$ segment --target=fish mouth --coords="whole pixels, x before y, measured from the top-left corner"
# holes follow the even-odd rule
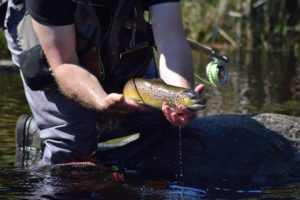
[[[195,111],[202,110],[204,109],[207,101],[204,97],[203,99],[198,99],[200,100],[194,101],[195,102],[191,105],[187,106],[187,109],[191,111]]]
[[[199,104],[194,104],[185,108],[190,111],[196,111],[203,110],[205,107],[205,105]]]

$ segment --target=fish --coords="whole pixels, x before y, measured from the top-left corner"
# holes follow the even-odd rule
[[[167,84],[161,79],[155,78],[156,79],[135,78],[131,78],[125,85],[123,91],[123,95],[127,98],[131,99],[138,103],[154,108],[161,109],[164,102],[168,103],[170,106],[175,108],[179,106],[183,106],[188,109],[193,111],[202,109],[204,107],[205,101],[200,94],[196,93],[194,90],[175,86]]]

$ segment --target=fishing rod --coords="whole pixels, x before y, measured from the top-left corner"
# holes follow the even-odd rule
[[[203,45],[196,41],[189,38],[187,38],[187,41],[190,46],[193,50],[197,50],[202,52],[210,56],[211,57],[215,57],[219,59],[223,60],[223,61],[228,63],[229,62],[227,57],[226,56],[222,56],[220,55],[211,48]]]
[[[210,84],[214,86],[219,86],[223,85],[227,83],[229,77],[227,69],[227,65],[229,61],[227,57],[219,55],[218,53],[211,48],[203,45],[187,37],[187,41],[191,48],[194,50],[200,51],[211,57],[213,61],[209,62],[206,67],[206,76],[208,80],[208,81],[196,74],[195,73],[195,77],[204,82],[208,84]]]

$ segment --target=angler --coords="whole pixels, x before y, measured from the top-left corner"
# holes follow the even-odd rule
[[[181,112],[171,109],[171,105],[166,104],[158,111],[146,112],[146,107],[122,95],[122,90],[126,82],[134,77],[157,78],[164,80],[167,84],[194,90],[193,67],[191,51],[185,36],[182,21],[180,0],[52,0],[8,0],[3,26],[13,61],[19,66],[27,100],[40,133],[40,137],[42,141],[43,155],[39,163],[48,165],[89,161],[92,154],[97,148],[97,142],[109,137],[114,138],[132,131],[139,132],[143,135],[161,130],[171,125],[184,126],[190,123],[196,116],[190,112]],[[26,141],[21,148],[32,145],[32,132],[28,131],[29,124],[24,119],[17,127],[25,127],[25,134],[23,130],[17,134],[17,138],[26,138],[17,141]],[[155,65],[153,53],[157,49],[159,66]],[[200,85],[194,88],[196,93],[201,93],[205,85]],[[149,19],[144,18],[145,12],[149,12]]]

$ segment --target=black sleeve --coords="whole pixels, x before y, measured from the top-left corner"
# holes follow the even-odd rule
[[[174,2],[180,2],[180,0],[142,0],[143,2],[143,7],[148,10],[150,6],[161,3]]]
[[[42,24],[47,25],[57,26],[64,25],[72,24],[74,20],[73,17],[76,7],[76,3],[70,0],[26,0],[26,8],[31,16],[37,21]]]

